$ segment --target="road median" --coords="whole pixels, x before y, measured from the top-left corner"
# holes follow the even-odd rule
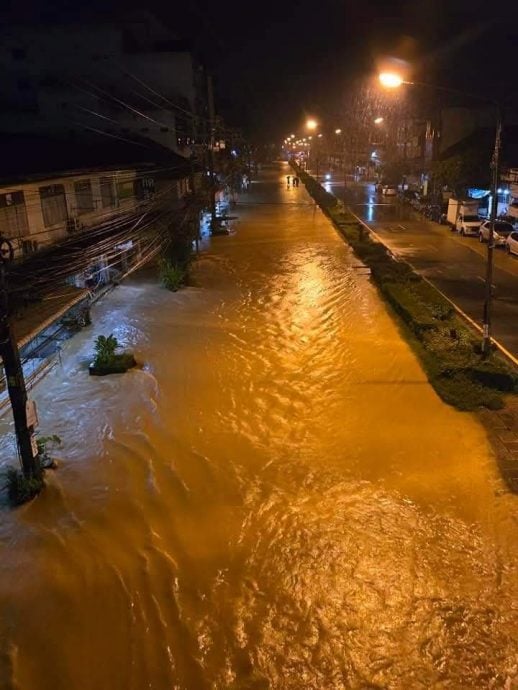
[[[448,300],[406,262],[393,255],[387,247],[372,236],[367,227],[332,194],[328,192],[311,176],[304,171],[298,170],[299,175],[309,193],[327,215],[358,257],[370,268],[372,279],[401,321],[405,335],[422,363],[430,382],[443,400],[461,410],[474,410],[480,408],[499,409],[504,406],[504,396],[516,394],[518,390],[518,370],[495,350],[486,360],[481,355],[481,338],[477,331],[459,315]]]

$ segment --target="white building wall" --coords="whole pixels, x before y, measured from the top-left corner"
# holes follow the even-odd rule
[[[16,257],[23,254],[23,242],[29,240],[36,243],[35,248],[39,250],[69,236],[71,225],[64,221],[49,226],[45,226],[41,202],[40,188],[52,185],[63,185],[65,193],[68,220],[77,220],[77,232],[87,232],[90,228],[134,210],[139,203],[135,196],[134,184],[137,174],[135,170],[102,171],[94,174],[81,174],[63,177],[54,177],[26,183],[0,187],[0,195],[23,191],[28,224],[28,233],[20,237],[12,237]],[[92,192],[93,209],[88,212],[79,213],[74,183],[83,180],[90,180]],[[100,183],[102,177],[111,176],[113,181],[114,203],[111,208],[103,208]],[[0,231],[8,238],[8,232],[0,226]]]

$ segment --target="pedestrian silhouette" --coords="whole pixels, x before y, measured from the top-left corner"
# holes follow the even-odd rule
[[[290,175],[287,175],[286,177],[287,183],[288,188],[290,185]]]

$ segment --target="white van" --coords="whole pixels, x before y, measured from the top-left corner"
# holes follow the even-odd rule
[[[448,202],[447,221],[453,230],[457,230],[462,235],[473,235],[478,236],[480,231],[481,221],[478,215],[478,200],[461,200],[450,198]]]

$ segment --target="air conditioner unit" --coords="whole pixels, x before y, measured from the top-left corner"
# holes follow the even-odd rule
[[[68,218],[66,222],[66,227],[67,231],[71,234],[79,232],[82,228],[82,224],[80,222],[77,218]]]

